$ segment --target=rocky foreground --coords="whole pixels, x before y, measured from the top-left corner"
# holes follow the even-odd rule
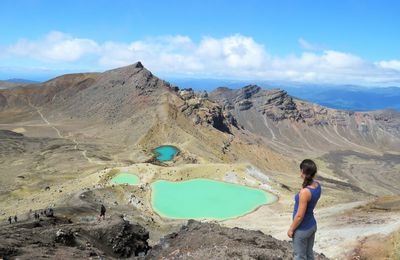
[[[55,217],[51,218],[44,217],[39,220],[3,225],[0,230],[0,258],[7,259],[41,259],[45,258],[56,259],[86,259],[91,257],[105,259],[123,258],[140,255],[144,256],[150,248],[147,242],[149,235],[147,231],[142,227],[138,225],[133,225],[119,217],[115,216],[110,219],[92,223],[73,223],[68,219]]]
[[[260,231],[254,231],[237,228],[228,228],[212,223],[203,223],[192,220],[190,220],[187,225],[182,227],[180,231],[166,236],[161,243],[153,247],[147,255],[147,259],[261,259],[283,259],[292,259],[292,247],[289,242],[278,240],[269,235],[266,235]],[[323,255],[316,255],[316,259],[328,259]]]
[[[55,217],[51,218],[44,217],[39,220],[31,220],[5,225],[0,228],[0,259],[7,259],[97,259],[118,259],[122,258],[137,259],[292,259],[292,252],[290,242],[280,241],[259,231],[252,231],[236,228],[225,228],[217,224],[196,222],[192,220],[178,232],[167,235],[159,244],[151,248],[148,244],[149,233],[142,226],[129,223],[119,216],[113,216],[109,219],[87,223],[74,223],[68,219]],[[322,255],[318,255],[317,259],[328,259]]]

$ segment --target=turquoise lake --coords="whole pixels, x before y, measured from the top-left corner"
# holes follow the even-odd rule
[[[179,149],[173,146],[167,145],[163,146],[161,146],[157,148],[153,149],[153,153],[154,151],[156,154],[155,158],[160,161],[169,161],[173,159],[176,154],[178,154],[179,150]]]
[[[114,184],[122,184],[135,185],[139,184],[140,180],[139,177],[134,174],[130,173],[120,173],[113,178],[112,177],[111,183]]]
[[[161,180],[157,181],[152,184],[152,201],[153,209],[160,215],[167,218],[180,219],[211,219],[222,220],[237,217],[248,213],[254,210],[261,205],[271,203],[276,201],[276,196],[262,190],[239,185],[222,182],[206,179],[193,179],[193,180],[178,182],[173,182]]]

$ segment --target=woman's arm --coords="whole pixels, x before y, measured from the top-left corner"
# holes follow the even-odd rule
[[[305,188],[301,190],[299,196],[299,204],[297,212],[290,227],[288,231],[288,235],[290,238],[292,237],[294,232],[303,220],[306,210],[308,202],[309,201],[311,196],[311,192],[307,189]]]

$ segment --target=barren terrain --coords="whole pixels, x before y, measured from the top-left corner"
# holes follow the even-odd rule
[[[334,110],[297,100],[278,90],[264,90],[251,86],[239,90],[219,89],[213,93],[197,93],[190,90],[181,90],[154,76],[140,64],[136,64],[103,73],[94,73],[66,75],[41,84],[18,86],[0,91],[0,217],[4,224],[9,216],[19,215],[21,220],[32,219],[32,212],[49,207],[55,208],[56,214],[70,219],[75,222],[95,223],[99,204],[104,203],[111,214],[122,214],[126,220],[140,225],[149,231],[149,245],[156,245],[162,237],[181,228],[186,221],[161,218],[152,210],[150,183],[160,179],[177,181],[198,178],[208,178],[263,189],[275,194],[278,198],[276,203],[262,206],[253,212],[241,217],[219,222],[222,226],[258,230],[281,240],[287,240],[286,231],[290,224],[294,196],[301,186],[298,164],[305,156],[317,161],[319,168],[318,179],[324,189],[317,211],[318,230],[315,250],[333,259],[340,259],[361,256],[371,259],[389,258],[398,252],[398,233],[400,229],[400,176],[400,115],[391,111],[360,113]],[[162,163],[153,160],[152,148],[165,144],[177,146],[181,152],[173,161]],[[141,180],[138,186],[110,185],[110,179],[120,171],[135,173]],[[386,244],[383,251],[379,256],[373,242],[388,239],[395,242]]]

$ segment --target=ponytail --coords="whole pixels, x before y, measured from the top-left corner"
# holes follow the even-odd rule
[[[300,165],[300,169],[304,175],[305,177],[302,186],[304,188],[311,184],[312,184],[314,177],[317,172],[317,167],[315,163],[311,160],[310,159],[306,159],[302,161]]]

